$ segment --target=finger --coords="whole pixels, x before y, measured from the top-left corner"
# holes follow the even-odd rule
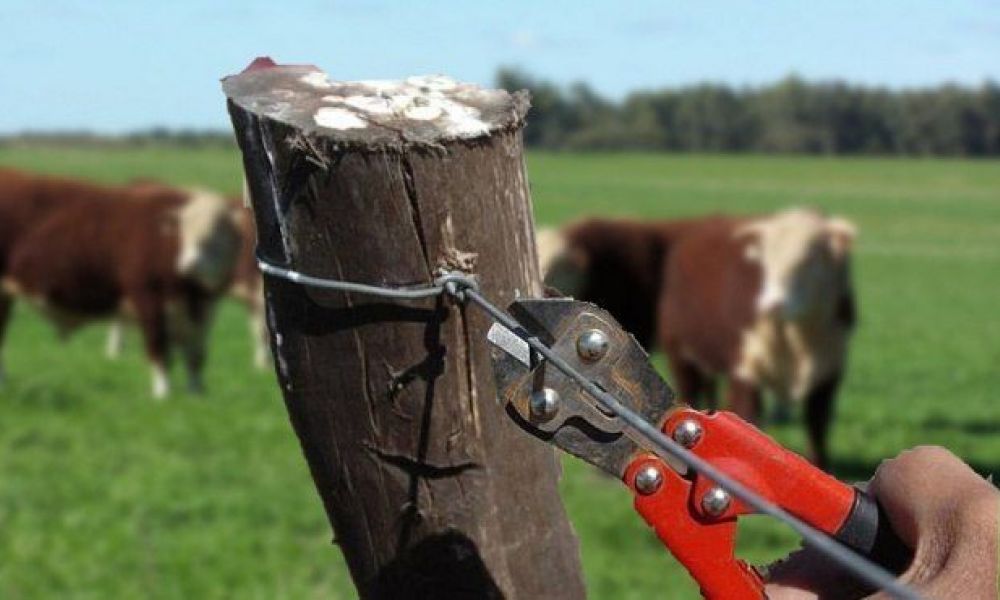
[[[943,447],[921,446],[904,452],[895,458],[882,463],[868,487],[868,492],[875,496],[886,512],[894,529],[904,543],[916,551],[922,540],[925,545],[937,541],[953,523],[954,518],[962,514],[961,506],[985,494],[995,493],[994,489],[959,458]]]
[[[850,600],[861,598],[866,590],[850,573],[821,553],[807,547],[793,553],[786,559],[770,566],[767,575],[768,583],[766,587],[767,597],[772,600]]]

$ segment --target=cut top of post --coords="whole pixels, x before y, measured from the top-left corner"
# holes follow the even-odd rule
[[[257,59],[243,72],[223,79],[223,91],[231,101],[244,110],[347,145],[357,145],[369,149],[417,144],[434,145],[455,139],[469,140],[489,135],[497,131],[521,126],[528,107],[527,95],[524,91],[511,94],[504,90],[486,89],[474,84],[462,83],[442,75],[413,76],[403,80],[336,81],[312,65],[278,65],[267,59]]]

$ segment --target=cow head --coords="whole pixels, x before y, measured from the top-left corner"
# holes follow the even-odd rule
[[[737,237],[743,241],[746,259],[759,264],[761,271],[761,287],[756,303],[757,312],[792,320],[799,319],[838,299],[844,280],[845,268],[852,243],[856,235],[856,227],[844,218],[826,216],[814,210],[792,209],[774,215],[753,220],[737,230]]]
[[[229,281],[235,268],[242,242],[239,224],[240,215],[230,202],[218,195],[200,190],[192,190],[178,213],[179,248],[177,258],[177,269],[179,274],[192,278],[208,291],[219,292]]]
[[[588,256],[584,249],[574,244],[563,229],[541,228],[536,232],[536,239],[540,272],[545,284],[568,296],[579,296],[584,289],[588,263]]]

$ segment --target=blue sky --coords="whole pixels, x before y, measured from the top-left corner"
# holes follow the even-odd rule
[[[737,84],[770,82],[793,71],[810,79],[835,78],[902,88],[942,82],[978,83],[987,78],[1000,79],[1000,0],[821,1],[817,0],[666,0],[601,2],[550,0],[459,1],[315,0],[0,0],[0,132],[80,128],[113,133],[156,125],[225,128],[229,125],[217,79],[244,67],[254,56],[268,54],[280,62],[315,63],[339,79],[396,77],[424,73],[442,73],[488,85],[498,65],[512,65],[563,84],[582,79],[615,99],[632,90],[711,80]]]

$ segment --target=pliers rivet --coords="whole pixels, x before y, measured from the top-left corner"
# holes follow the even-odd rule
[[[606,334],[598,329],[590,329],[581,334],[577,340],[576,347],[579,355],[585,362],[595,362],[604,357],[608,350],[610,342]]]
[[[635,487],[638,492],[643,495],[649,495],[655,493],[662,486],[663,480],[663,474],[657,466],[650,464],[641,468],[635,475]]]
[[[560,397],[557,391],[549,387],[545,387],[531,394],[529,408],[531,416],[538,421],[547,421],[552,419],[559,412]]]
[[[713,517],[717,517],[723,514],[729,508],[731,501],[730,494],[720,487],[713,487],[706,493],[702,499],[701,505],[706,514]]]
[[[685,448],[689,449],[696,445],[703,435],[703,430],[700,424],[695,419],[685,419],[678,424],[673,432],[673,439]]]

